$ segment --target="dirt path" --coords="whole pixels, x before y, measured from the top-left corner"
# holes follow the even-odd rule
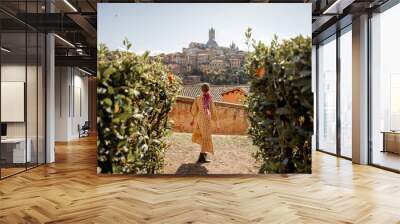
[[[256,148],[252,143],[251,139],[247,136],[229,135],[214,135],[213,139],[215,155],[211,157],[212,161],[211,163],[201,164],[196,163],[200,150],[200,146],[191,142],[191,134],[187,133],[174,133],[168,140],[169,147],[166,151],[164,173],[167,174],[195,175],[206,174],[257,174],[259,165],[251,155],[251,154]]]

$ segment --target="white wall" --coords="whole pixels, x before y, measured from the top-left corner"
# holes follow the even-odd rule
[[[14,64],[5,64],[1,66],[1,81],[16,81],[25,82],[26,68],[24,63],[24,65]],[[25,122],[7,122],[7,137],[25,137]],[[0,109],[4,110],[7,108],[2,108]]]
[[[1,67],[2,70],[1,75],[2,81],[20,81],[25,82],[25,77],[26,73],[25,68],[26,70],[25,64],[21,65],[15,64],[3,64]],[[28,69],[29,71],[29,67],[28,65]]]
[[[5,82],[10,81],[26,82],[25,78],[27,70],[29,79],[31,74],[36,74],[36,67],[32,66],[28,66],[17,64],[3,64],[1,67],[1,81]],[[8,137],[25,137],[25,122],[7,122],[7,133]],[[32,88],[27,88],[27,106],[34,107],[36,112],[36,87]],[[30,122],[28,125],[28,129],[32,127],[32,128],[36,130],[36,123],[37,115],[31,111],[32,110],[27,109],[29,113],[27,113],[28,122]],[[36,86],[36,80],[29,80],[29,86]],[[2,108],[3,111],[7,108]],[[30,133],[28,131],[28,138],[29,136]]]
[[[78,128],[77,128],[79,123],[81,126],[86,122],[84,121],[88,121],[88,78],[80,75],[76,75],[76,73],[75,72],[73,85],[74,87],[74,93],[73,91],[74,96],[72,96],[74,100],[74,108],[72,108],[72,116],[71,125],[72,129],[71,131],[71,135],[75,138],[79,137]],[[83,74],[81,73],[79,72],[79,74]]]
[[[68,105],[69,97],[68,95],[70,82],[69,69],[66,67],[56,67],[55,70],[55,141],[64,141],[68,140],[69,124],[68,125],[69,111],[69,103]]]
[[[55,127],[56,125],[55,138],[56,141],[67,141],[79,138],[78,125],[83,125],[85,121],[88,121],[88,78],[81,72],[78,69],[70,67],[56,67],[56,76],[55,107]]]
[[[25,64],[9,63],[11,64],[2,64],[1,69],[1,82],[24,82],[26,85],[26,109],[25,107],[25,103],[20,112],[27,114],[26,120],[21,122],[7,122],[7,137],[14,138],[24,138],[25,134],[29,140],[32,153],[32,161],[35,162],[38,157],[40,163],[44,163],[44,152],[45,148],[44,135],[45,133],[44,128],[45,124],[44,107],[44,94],[45,90],[43,89],[44,83],[42,69],[39,65],[39,67],[30,65],[25,66]],[[11,108],[1,108],[1,110],[7,110]],[[7,96],[2,95],[2,98]]]

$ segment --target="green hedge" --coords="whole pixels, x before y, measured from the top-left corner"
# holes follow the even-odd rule
[[[163,139],[168,133],[171,125],[168,121],[168,115],[177,96],[181,85],[179,78],[171,73],[169,68],[161,63],[160,59],[151,60],[147,53],[139,55],[129,51],[131,44],[125,40],[124,44],[128,49],[124,51],[111,51],[103,45],[98,48],[97,95],[97,113],[98,119],[97,123],[98,131],[97,145],[98,151],[98,173],[105,173],[157,174],[162,173],[166,144]]]
[[[247,58],[245,69],[251,80],[250,92],[248,99],[249,118],[250,124],[249,133],[253,140],[253,143],[260,148],[253,156],[263,162],[259,173],[311,173],[311,139],[313,131],[313,94],[311,88],[311,51],[312,47],[311,38],[300,36],[286,40],[279,40],[275,36],[269,46],[251,39],[251,28],[246,33],[247,43],[254,48]]]

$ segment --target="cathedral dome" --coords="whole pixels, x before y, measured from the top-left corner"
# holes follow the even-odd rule
[[[206,44],[207,47],[210,48],[217,48],[218,46],[217,42],[214,40],[208,40],[208,42]]]

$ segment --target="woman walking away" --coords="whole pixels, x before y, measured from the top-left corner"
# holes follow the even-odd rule
[[[216,125],[218,131],[219,127],[215,105],[211,96],[209,93],[210,85],[205,83],[201,86],[202,91],[202,95],[196,97],[192,106],[191,111],[193,117],[192,121],[189,125],[193,126],[192,142],[196,143],[201,145],[201,151],[198,159],[198,163],[203,163],[210,162],[208,157],[208,153],[214,154],[213,149],[212,136],[211,121],[215,121]]]

